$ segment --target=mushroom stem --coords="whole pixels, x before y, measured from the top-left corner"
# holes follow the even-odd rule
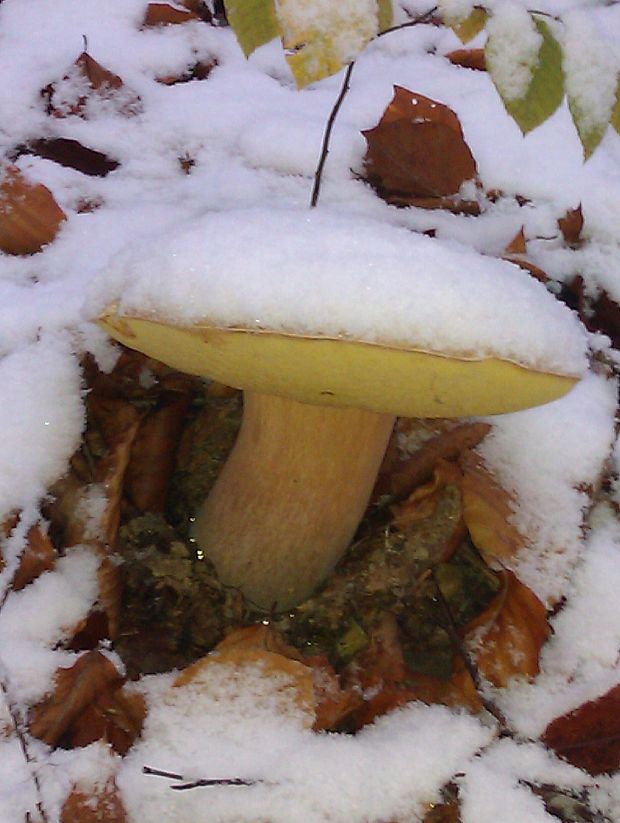
[[[194,531],[196,541],[215,566],[223,583],[239,587],[251,602],[263,609],[286,609],[303,601],[330,572],[347,548],[364,513],[395,421],[395,416],[357,409],[314,406],[275,396],[245,392],[243,422],[235,445],[216,483],[197,516]]]

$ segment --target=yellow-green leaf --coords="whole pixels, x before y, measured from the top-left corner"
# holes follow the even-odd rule
[[[378,10],[378,31],[382,32],[390,28],[393,24],[393,9],[392,0],[377,0]]]
[[[378,32],[379,6],[376,14],[369,13],[368,2],[359,2],[356,9],[336,3],[323,3],[309,4],[307,0],[279,0],[277,14],[282,33],[282,40],[288,62],[298,87],[304,87],[310,83],[336,73],[345,65],[351,62]]]
[[[620,134],[620,75],[619,75],[617,84],[616,91],[615,101],[611,116],[610,122],[613,128]]]
[[[593,122],[590,115],[577,100],[569,95],[568,100],[569,109],[584,151],[584,159],[588,159],[601,141],[607,129],[608,124],[607,121],[601,122]]]
[[[483,30],[489,17],[488,12],[482,8],[474,8],[467,17],[455,22],[450,23],[451,28],[464,45],[467,43]]]
[[[533,67],[530,82],[524,95],[516,99],[506,97],[498,86],[494,74],[498,52],[491,36],[488,38],[485,51],[488,69],[506,109],[525,135],[544,122],[557,110],[564,96],[564,80],[561,48],[546,22],[533,17],[534,24],[542,38],[542,43],[538,53],[538,59]]]
[[[276,13],[274,0],[224,0],[227,18],[246,57],[250,55],[254,50],[280,36],[281,31]]]

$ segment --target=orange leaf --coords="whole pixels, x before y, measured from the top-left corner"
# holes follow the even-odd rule
[[[59,669],[56,674],[53,693],[31,711],[30,730],[33,735],[54,748],[88,706],[102,693],[118,688],[124,680],[112,662],[98,651],[91,651],[81,656],[72,667]]]
[[[595,700],[588,702],[571,712],[556,719],[549,724],[542,737],[542,742],[572,764],[587,771],[593,775],[614,772],[620,769],[620,685],[617,685],[605,694]]]
[[[126,823],[128,818],[117,788],[115,781],[109,780],[102,786],[94,784],[90,792],[86,793],[75,788],[64,803],[60,818],[60,823]]]
[[[460,48],[447,53],[445,56],[453,65],[457,65],[465,68],[482,71],[486,71],[485,49],[481,48],[466,49]]]
[[[41,250],[43,246],[53,241],[67,216],[58,205],[49,189],[41,184],[29,184],[15,166],[7,166],[0,178],[0,249],[8,254],[19,255],[33,254]]]
[[[499,484],[488,470],[479,456],[474,451],[464,451],[460,458],[460,464],[463,471],[462,485],[463,513],[465,521],[473,542],[480,552],[487,556],[505,560],[512,558],[527,545],[527,541],[511,522],[516,507],[513,499]]]
[[[540,652],[550,633],[544,606],[536,596],[510,571],[499,571],[498,575],[502,582],[502,588],[487,609],[467,627],[467,636],[475,645],[474,653],[478,669],[483,676],[497,687],[504,687],[515,676],[533,677],[538,674]]]
[[[174,687],[182,687],[201,680],[212,665],[228,666],[234,673],[249,667],[260,667],[262,677],[273,679],[273,693],[292,694],[295,704],[302,710],[306,726],[311,727],[315,720],[315,695],[312,669],[301,662],[282,653],[289,649],[268,626],[255,626],[237,630],[233,632],[216,646],[212,652],[189,666],[178,675],[174,682]],[[292,655],[299,656],[296,650],[291,650]]]
[[[505,255],[522,255],[526,254],[526,242],[523,225],[519,231],[505,248]]]
[[[196,13],[186,8],[179,8],[166,3],[149,3],[147,7],[143,24],[144,27],[169,25],[182,24],[194,20],[202,19]]]
[[[476,178],[476,163],[463,137],[459,120],[454,112],[445,105],[395,85],[394,96],[377,126],[363,132],[368,144],[364,162],[368,180],[381,195],[397,195],[407,197],[433,197],[456,194],[463,183]]]

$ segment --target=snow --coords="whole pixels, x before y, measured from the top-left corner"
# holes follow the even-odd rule
[[[510,102],[520,100],[525,96],[531,82],[539,51],[543,42],[543,38],[536,28],[534,20],[527,10],[516,3],[507,2],[496,5],[486,29],[489,39],[487,56],[494,81],[503,98]]]
[[[357,63],[336,125],[316,212],[306,211],[324,127],[343,79],[333,76],[298,93],[278,43],[267,44],[245,61],[231,31],[197,22],[157,29],[141,29],[146,0],[70,0],[28,0],[0,2],[0,156],[35,138],[69,137],[115,158],[122,165],[104,178],[88,176],[26,154],[15,161],[28,180],[48,186],[68,217],[55,241],[28,258],[0,254],[0,432],[0,519],[20,509],[23,519],[2,547],[7,566],[0,579],[3,592],[48,488],[64,473],[85,424],[79,358],[88,350],[108,369],[117,355],[93,321],[107,303],[120,298],[125,309],[148,308],[184,322],[208,316],[219,322],[396,340],[479,353],[489,350],[542,367],[582,371],[586,342],[603,357],[616,357],[602,336],[585,338],[574,317],[522,271],[496,259],[523,225],[531,258],[559,284],[580,273],[588,292],[620,298],[620,139],[611,129],[586,165],[566,106],[524,139],[507,114],[487,75],[453,66],[441,56],[460,45],[453,32],[434,26],[415,26],[373,41]],[[26,765],[0,692],[0,821],[21,823],[36,801],[31,769],[38,773],[52,823],[72,785],[91,786],[115,773],[132,823],[151,817],[162,820],[378,823],[382,820],[414,821],[456,773],[461,790],[463,823],[549,823],[544,807],[519,780],[588,787],[592,780],[528,741],[497,741],[491,721],[416,703],[379,720],[358,735],[314,734],[293,711],[268,702],[254,676],[236,684],[234,693],[214,670],[209,691],[173,687],[171,674],[141,681],[150,708],[143,737],[122,761],[100,744],[61,753],[31,740],[34,764]],[[603,503],[591,510],[590,489],[598,490],[607,459],[616,473],[615,502],[620,498],[620,447],[614,433],[616,386],[604,373],[591,372],[568,396],[542,408],[491,420],[494,430],[480,449],[487,463],[517,502],[513,518],[531,542],[514,569],[547,604],[567,603],[552,619],[554,634],[543,650],[541,675],[532,683],[516,682],[494,697],[519,735],[536,738],[550,720],[620,683],[620,608],[618,604],[620,533],[615,512]],[[388,207],[359,178],[366,144],[360,132],[377,124],[396,84],[449,104],[458,115],[484,187],[506,194],[477,218],[443,212]],[[78,546],[23,591],[10,593],[0,609],[0,674],[9,698],[23,713],[50,691],[54,672],[77,658],[57,645],[86,617],[97,596],[95,554]],[[83,34],[91,56],[124,81],[123,100],[141,98],[130,115],[109,96],[88,105],[87,117],[49,118],[39,90],[57,81],[59,98],[75,95],[71,66],[83,49]],[[145,764],[197,777],[236,776],[265,779],[254,786],[172,792],[164,779],[141,775]],[[577,250],[563,247],[556,220],[581,202],[586,221],[585,244]],[[588,7],[606,49],[620,37],[620,7]],[[155,80],[212,60],[217,62],[208,79],[168,86]],[[601,779],[596,801],[613,816],[620,808],[620,780]],[[495,20],[528,19],[524,4],[498,7]],[[580,4],[556,0],[537,4],[541,11],[562,15]],[[94,520],[103,500],[97,487],[84,502]],[[528,79],[518,72],[505,80],[514,96]],[[454,0],[443,7],[465,14],[471,3]],[[596,77],[582,73],[580,89],[589,94]],[[594,44],[584,27],[584,55]],[[431,6],[407,2],[413,14]],[[92,212],[78,209],[83,200],[96,205]],[[181,159],[193,161],[187,175]]]

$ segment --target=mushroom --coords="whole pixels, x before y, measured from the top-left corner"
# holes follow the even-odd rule
[[[324,212],[270,212],[258,209],[212,214],[169,239],[159,240],[128,254],[116,266],[116,301],[99,320],[113,338],[182,371],[209,377],[244,390],[244,415],[238,439],[217,481],[195,518],[194,537],[225,583],[239,587],[250,601],[262,609],[287,609],[303,601],[330,572],[348,547],[367,505],[396,417],[453,417],[507,413],[552,401],[569,391],[585,370],[585,335],[571,312],[515,266],[462,249],[452,250],[435,241],[378,222]],[[326,305],[321,313],[316,310],[316,289]],[[373,317],[371,324],[358,315],[365,306]]]

